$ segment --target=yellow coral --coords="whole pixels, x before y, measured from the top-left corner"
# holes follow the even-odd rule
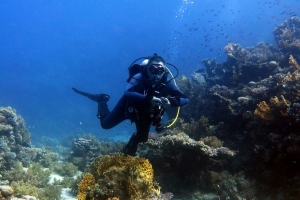
[[[142,181],[146,181],[151,182],[153,178],[154,174],[153,171],[152,166],[148,160],[144,159],[138,159],[137,162],[131,167],[135,168],[135,170],[139,176],[138,175],[138,180]],[[145,169],[141,171],[140,171],[141,169]]]
[[[289,71],[282,81],[284,83],[291,81],[298,81],[300,78],[300,73],[299,75],[298,70],[297,70],[291,74]]]
[[[289,108],[290,107],[290,103],[289,105],[283,95],[280,96],[281,100],[278,99],[276,95],[275,97],[270,99],[270,101],[274,106],[279,107]]]
[[[78,195],[78,199],[85,199],[87,194],[87,190],[89,190],[88,193],[93,200],[97,194],[97,199],[103,200],[124,199],[146,199],[150,196],[159,196],[160,190],[158,184],[153,181],[154,174],[151,163],[147,160],[143,158],[137,158],[120,154],[113,154],[113,155],[101,157],[95,159],[91,169],[91,174],[86,174],[83,180],[79,185],[80,194]]]
[[[273,119],[270,107],[269,106],[265,101],[260,102],[257,106],[259,107],[255,110],[254,115],[258,116],[262,119],[266,121],[272,121]]]
[[[271,109],[269,105],[264,101],[260,103],[257,106],[259,107],[255,110],[254,114],[258,116],[267,123],[268,123],[275,119],[274,118],[272,114],[272,111],[273,110],[273,112],[277,117],[277,114],[275,114],[280,112],[282,116],[287,116],[288,114],[288,108],[291,106],[282,94],[280,97],[280,99],[276,96],[270,99],[270,102],[273,109]]]
[[[78,197],[78,200],[84,200],[86,199],[87,191],[90,189],[94,189],[95,185],[95,180],[92,174],[87,173],[87,174],[84,175],[83,179],[78,186],[79,186],[79,193],[77,197]]]
[[[283,95],[280,96],[281,98],[282,103],[285,108],[289,108],[290,106],[289,102],[288,104],[287,102]]]
[[[288,114],[287,110],[290,106],[290,105],[286,100],[282,94],[280,97],[280,101],[275,95],[275,97],[270,99],[270,102],[275,106],[278,108],[279,108],[280,112],[283,116],[287,116]]]
[[[276,95],[275,97],[270,99],[270,101],[274,106],[279,107],[280,105],[279,99],[278,99]]]
[[[109,198],[106,200],[121,200],[117,197],[111,197],[113,198]]]

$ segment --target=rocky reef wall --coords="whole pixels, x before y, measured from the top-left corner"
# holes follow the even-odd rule
[[[179,178],[179,182],[188,177],[192,177],[190,182],[203,188],[215,191],[223,200],[227,197],[235,199],[245,198],[274,199],[281,197],[285,199],[296,199],[300,197],[299,188],[300,184],[299,180],[300,148],[300,108],[300,83],[299,68],[300,59],[299,55],[300,21],[298,17],[294,16],[274,29],[274,35],[278,46],[259,42],[256,46],[245,48],[238,44],[230,43],[224,48],[227,58],[226,62],[218,63],[214,60],[207,59],[203,60],[205,68],[197,71],[190,79],[184,76],[178,79],[179,85],[190,98],[190,103],[183,109],[176,129],[182,130],[192,139],[202,141],[212,147],[215,142],[234,153],[233,157],[226,155],[205,158],[198,153],[186,153],[181,159],[180,155],[185,151],[179,147],[171,151],[162,153],[161,160],[170,161],[164,164],[171,167],[173,173],[174,165],[181,166],[181,172],[187,176]],[[171,153],[176,159],[168,158]],[[201,161],[196,160],[200,155]],[[231,186],[236,190],[230,190]]]

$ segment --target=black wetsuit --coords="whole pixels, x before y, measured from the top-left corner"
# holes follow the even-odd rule
[[[139,142],[145,142],[147,141],[150,128],[151,124],[157,123],[154,120],[161,120],[155,118],[156,116],[151,115],[153,111],[151,108],[152,104],[151,101],[153,96],[158,97],[176,97],[177,101],[171,101],[171,106],[182,106],[188,103],[188,99],[179,89],[172,80],[170,81],[164,81],[158,84],[154,87],[147,82],[141,73],[139,73],[132,77],[127,86],[124,94],[115,107],[109,114],[103,117],[100,117],[101,123],[102,128],[109,129],[115,126],[124,120],[129,119],[136,124],[136,133],[133,135],[127,146],[132,149],[127,154],[135,154],[136,149]]]

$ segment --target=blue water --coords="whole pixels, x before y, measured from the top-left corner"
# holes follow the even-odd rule
[[[74,87],[92,93],[107,93],[112,97],[108,107],[112,109],[122,95],[126,86],[127,70],[132,61],[139,57],[151,55],[155,52],[164,57],[167,61],[177,66],[182,74],[188,76],[194,71],[202,67],[201,61],[205,58],[215,58],[219,61],[225,61],[224,47],[229,42],[239,43],[245,47],[253,46],[260,42],[274,43],[273,31],[277,24],[282,23],[293,15],[299,15],[300,9],[300,2],[296,0],[255,1],[237,0],[225,0],[221,1],[205,0],[106,0],[92,1],[30,0],[26,1],[2,0],[0,6],[0,106],[11,106],[25,119],[33,140],[37,140],[42,136],[48,136],[60,138],[69,134],[74,135],[84,132],[103,137],[129,138],[136,126],[127,121],[110,130],[104,130],[99,126],[99,121],[96,117],[97,104],[85,98],[74,93],[70,87]]]

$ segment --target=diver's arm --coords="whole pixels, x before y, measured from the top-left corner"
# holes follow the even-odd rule
[[[133,91],[127,90],[124,93],[123,98],[132,102],[137,102],[146,101],[146,95],[141,94]]]
[[[169,81],[167,84],[167,92],[169,93],[170,97],[168,97],[169,100],[172,106],[181,106],[186,105],[189,101],[189,100],[180,90],[174,83],[173,81]]]
[[[131,79],[128,84],[124,93],[123,98],[134,103],[137,102],[144,102],[142,101],[150,102],[151,98],[151,97],[148,96],[137,92],[142,85],[143,83],[143,78],[141,74],[137,74],[132,78]]]

